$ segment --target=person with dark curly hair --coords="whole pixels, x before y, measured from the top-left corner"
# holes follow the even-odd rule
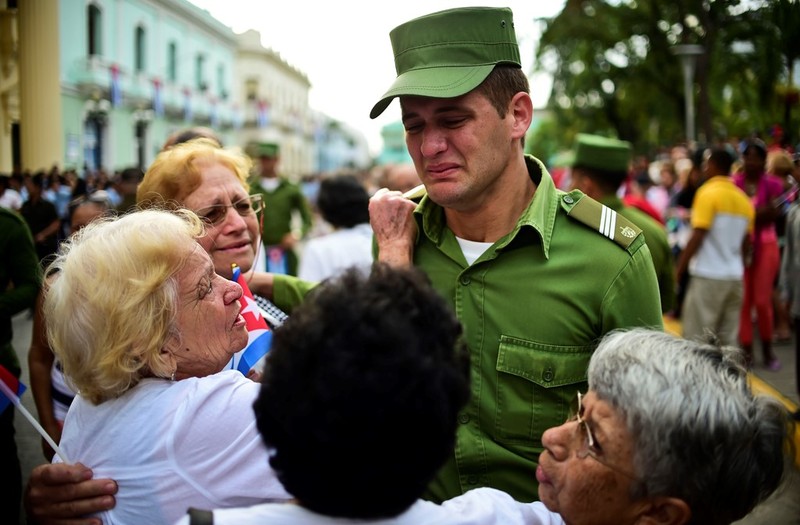
[[[414,503],[453,449],[457,415],[469,397],[468,356],[460,340],[461,326],[451,310],[420,271],[398,271],[379,265],[367,279],[353,269],[328,286],[319,286],[308,301],[275,336],[274,356],[269,357],[258,398],[254,405],[257,426],[271,454],[270,463],[284,486],[309,510],[326,515],[368,519],[398,515]]]
[[[369,223],[369,194],[360,181],[352,175],[338,175],[325,179],[321,182],[317,204],[323,219],[334,228],[333,232],[309,240],[304,247],[298,273],[299,278],[311,281],[319,281],[340,274],[349,267],[356,266],[368,272],[373,260],[372,251],[372,229]]]

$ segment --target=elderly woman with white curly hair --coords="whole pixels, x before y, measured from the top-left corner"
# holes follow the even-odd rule
[[[263,479],[267,455],[254,424],[251,407],[260,386],[233,369],[220,372],[233,354],[244,347],[249,339],[240,309],[241,286],[216,274],[213,261],[198,241],[206,233],[201,218],[187,210],[168,211],[147,210],[93,222],[62,247],[50,270],[58,270],[46,292],[44,303],[50,344],[62,364],[64,372],[79,393],[67,414],[60,445],[67,457],[91,466],[97,476],[113,478],[119,486],[115,508],[99,515],[105,523],[170,523],[193,505],[242,505],[290,497],[276,479]]]

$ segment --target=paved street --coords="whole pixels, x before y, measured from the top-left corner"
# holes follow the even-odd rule
[[[781,489],[775,495],[735,525],[800,525],[800,474],[795,466]],[[794,378],[794,350],[793,343],[776,344],[776,352],[784,367],[779,372],[772,372],[759,365],[754,369],[756,388],[762,388],[779,397],[791,407],[800,404]],[[44,462],[39,437],[35,429],[18,413],[15,420],[17,431],[17,440],[24,479],[27,483],[27,476],[35,466]],[[27,352],[29,347],[32,322],[26,312],[14,317],[14,346],[20,355],[23,371],[22,380],[26,385],[30,385],[27,363]],[[32,395],[27,391],[23,397],[23,403],[35,417],[36,411]],[[800,439],[795,440],[800,447]]]

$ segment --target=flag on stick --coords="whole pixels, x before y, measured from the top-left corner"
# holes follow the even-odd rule
[[[37,431],[48,443],[64,463],[70,463],[66,455],[43,428],[32,414],[22,404],[19,396],[26,390],[25,385],[21,382],[3,366],[0,364],[0,413],[4,412],[12,402],[18,410],[34,427]]]
[[[26,390],[26,386],[16,377],[4,367],[0,364],[0,381],[6,388],[3,389],[3,396],[0,396],[0,414],[4,412],[12,402],[12,397],[8,393],[10,391],[17,400]]]
[[[236,264],[232,264],[234,280],[242,287],[243,293],[239,300],[241,307],[240,313],[245,319],[248,332],[248,344],[244,349],[234,355],[231,368],[239,370],[245,376],[251,369],[257,368],[258,372],[263,365],[261,362],[269,350],[271,345],[272,334],[249,288],[246,280],[240,269]]]

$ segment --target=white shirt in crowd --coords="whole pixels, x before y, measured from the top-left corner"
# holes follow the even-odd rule
[[[327,278],[340,275],[349,267],[355,266],[368,272],[373,262],[372,249],[372,241],[373,233],[369,223],[363,223],[347,229],[340,229],[325,235],[308,240],[303,248],[299,264],[298,275],[300,279],[311,281],[320,281]]]
[[[213,525],[261,525],[271,523],[285,525],[564,525],[560,515],[548,511],[541,502],[521,503],[512,499],[507,493],[489,488],[478,488],[440,504],[419,500],[403,513],[393,518],[373,520],[354,520],[343,518],[335,518],[317,514],[295,504],[283,503],[262,504],[248,508],[213,510]],[[185,516],[174,525],[190,525],[189,517]]]

